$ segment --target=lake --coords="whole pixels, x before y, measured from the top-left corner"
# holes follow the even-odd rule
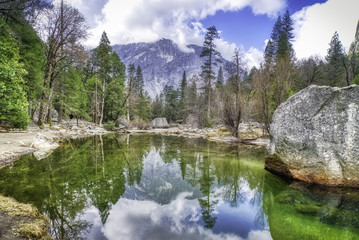
[[[359,192],[355,189],[329,189],[287,180],[264,170],[265,149],[245,146],[236,146],[224,145],[200,139],[155,135],[117,135],[113,134],[73,140],[67,140],[47,158],[38,161],[33,155],[25,155],[12,166],[0,169],[0,193],[25,203],[31,203],[50,219],[51,233],[55,239],[197,239],[334,239],[359,239]]]

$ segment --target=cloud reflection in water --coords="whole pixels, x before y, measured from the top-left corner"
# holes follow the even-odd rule
[[[180,193],[177,198],[170,203],[165,205],[161,205],[153,201],[143,201],[124,199],[120,199],[113,207],[106,223],[102,230],[108,239],[122,239],[126,240],[149,239],[238,239],[243,239],[232,234],[228,234],[220,233],[216,234],[211,230],[204,228],[201,218],[200,206],[197,199],[191,200],[185,198],[192,195],[189,193]],[[246,239],[271,239],[269,231],[251,231]]]

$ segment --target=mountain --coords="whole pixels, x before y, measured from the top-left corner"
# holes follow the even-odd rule
[[[139,42],[141,43],[133,43],[121,45],[114,45],[113,49],[119,56],[126,66],[132,63],[136,65],[140,65],[142,69],[145,83],[145,89],[153,100],[158,93],[159,95],[166,84],[177,88],[181,81],[183,73],[186,70],[187,79],[195,74],[199,74],[205,58],[200,58],[200,54],[202,50],[202,46],[192,45],[186,46],[192,51],[188,52],[184,52],[171,40],[164,38],[156,42],[150,43]],[[222,65],[227,61],[223,59]],[[219,65],[215,69],[216,73],[219,67]]]
[[[358,53],[359,51],[359,19],[357,25],[357,26],[355,34],[354,40],[350,47],[349,54]]]

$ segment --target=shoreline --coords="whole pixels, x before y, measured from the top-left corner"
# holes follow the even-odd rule
[[[162,129],[140,130],[132,130],[110,131],[94,126],[90,123],[83,122],[81,126],[70,125],[65,128],[57,126],[49,127],[48,125],[45,129],[31,128],[25,131],[0,132],[0,168],[10,166],[23,155],[34,153],[35,157],[40,160],[51,154],[53,150],[59,147],[59,143],[65,138],[69,138],[73,139],[78,138],[89,137],[94,135],[117,134],[156,134],[170,136],[180,136],[188,138],[202,138],[222,144],[248,144],[263,147],[269,142],[269,139],[241,139],[228,136],[214,136],[221,132],[217,129],[188,129],[172,128]],[[19,217],[8,214],[4,208],[0,208],[0,222],[3,226],[0,230],[0,237],[5,236],[9,239],[21,239],[23,236],[28,237],[33,237],[34,232],[22,232],[18,221]],[[51,239],[50,235],[46,235],[49,228],[48,219],[41,217],[27,217],[21,217],[22,221],[25,219],[27,224],[31,226],[38,224],[40,219],[41,238]],[[13,211],[22,212],[22,206],[27,206],[34,212],[39,211],[32,206],[16,202],[13,199],[4,197],[0,194],[0,205],[5,205],[6,202],[11,202]],[[20,229],[20,230],[13,231],[10,229]]]
[[[83,121],[79,126],[67,123],[69,126],[66,128],[60,128],[59,126],[47,127],[45,129],[31,128],[28,130],[20,131],[0,132],[0,168],[10,165],[24,155],[34,153],[39,156],[39,160],[50,154],[53,150],[59,146],[58,142],[65,138],[78,138],[89,137],[94,135],[115,134],[157,134],[171,136],[180,136],[190,138],[202,138],[222,144],[238,144],[253,145],[261,147],[265,147],[270,142],[268,137],[237,138],[226,135],[222,136],[218,129],[182,129],[178,127],[146,130],[127,129],[118,131],[108,131],[91,123]],[[34,142],[38,135],[45,139],[48,143],[45,148],[34,146]],[[47,145],[52,145],[52,146],[48,147]]]

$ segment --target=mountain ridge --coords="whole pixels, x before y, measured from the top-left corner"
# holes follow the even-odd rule
[[[165,85],[173,86],[176,88],[179,86],[184,70],[188,78],[201,72],[201,67],[203,64],[205,59],[199,57],[203,47],[193,44],[187,45],[189,52],[185,52],[180,49],[176,43],[169,39],[163,38],[155,42],[146,43],[144,42],[124,44],[117,44],[113,46],[113,50],[117,53],[126,66],[132,63],[136,66],[139,65],[142,69],[144,79],[145,91],[147,91],[150,97],[153,99],[162,91]],[[214,67],[214,71],[217,72],[220,65]],[[222,59],[222,65],[228,60]]]

